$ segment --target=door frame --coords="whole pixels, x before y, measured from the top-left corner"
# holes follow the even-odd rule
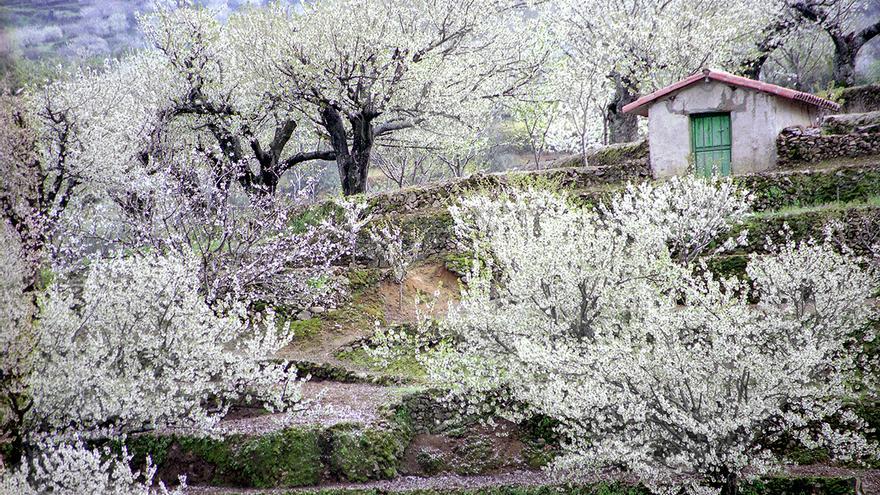
[[[728,135],[730,142],[730,156],[729,165],[730,171],[729,176],[734,175],[733,166],[733,153],[732,116],[730,111],[708,111],[706,112],[696,112],[688,114],[688,124],[690,148],[690,156],[694,162],[694,174],[698,173],[696,166],[696,142],[695,144],[696,135],[694,126],[696,118],[701,117],[726,116],[728,123]],[[724,177],[723,173],[718,176]]]

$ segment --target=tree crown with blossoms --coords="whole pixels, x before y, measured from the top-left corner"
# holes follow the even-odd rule
[[[742,479],[773,470],[781,460],[771,445],[791,435],[808,447],[824,446],[841,459],[858,459],[877,454],[877,447],[859,434],[866,426],[846,405],[864,366],[860,328],[872,312],[866,302],[877,279],[859,267],[858,260],[835,251],[823,242],[785,243],[766,256],[752,256],[746,269],[751,283],[713,276],[698,254],[706,254],[711,241],[723,249],[722,235],[746,214],[748,197],[725,182],[708,183],[694,177],[632,188],[599,211],[575,207],[553,192],[535,191],[494,198],[481,196],[466,199],[451,210],[460,234],[477,259],[461,302],[441,326],[451,345],[441,346],[427,362],[434,377],[475,402],[492,405],[511,418],[538,413],[556,419],[565,445],[554,466],[561,474],[575,478],[616,466],[631,472],[652,489],[671,494],[683,486],[698,494],[723,488],[733,494]]]

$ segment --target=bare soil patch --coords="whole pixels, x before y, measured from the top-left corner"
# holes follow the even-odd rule
[[[458,301],[460,297],[459,278],[442,264],[436,263],[426,263],[414,267],[410,270],[403,282],[403,294],[400,298],[400,286],[390,278],[386,278],[380,285],[378,293],[381,298],[386,321],[390,323],[411,323],[416,321],[418,311],[429,314],[434,317],[441,317],[445,315],[451,303]],[[417,301],[426,301],[434,299],[436,293],[436,302],[430,312],[425,304],[417,304]]]

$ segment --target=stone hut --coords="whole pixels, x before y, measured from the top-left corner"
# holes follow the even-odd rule
[[[648,117],[648,135],[651,167],[654,177],[681,175],[693,170],[701,175],[726,175],[758,172],[775,167],[777,161],[776,138],[782,129],[792,126],[811,126],[825,113],[837,111],[840,105],[814,95],[716,70],[706,69],[669,86],[642,97],[623,107],[624,112]]]

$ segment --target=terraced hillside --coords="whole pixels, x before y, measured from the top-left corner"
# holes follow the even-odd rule
[[[148,453],[159,468],[159,476],[170,484],[185,473],[192,493],[285,493],[304,490],[336,495],[353,495],[398,492],[498,495],[625,494],[646,493],[622,480],[595,479],[577,487],[560,487],[542,470],[557,452],[556,438],[544,422],[537,420],[514,424],[500,420],[487,423],[485,415],[464,413],[457,403],[444,400],[444,392],[430,388],[414,355],[382,363],[365,350],[377,324],[406,327],[416,320],[415,297],[438,291],[437,318],[458,298],[460,277],[468,262],[467,254],[457,250],[446,205],[461,195],[507,187],[548,187],[568,191],[582,203],[599,204],[629,181],[648,180],[645,166],[626,160],[589,167],[564,167],[537,172],[487,175],[367,198],[377,222],[389,216],[401,221],[410,236],[419,231],[426,235],[424,255],[403,281],[403,304],[398,301],[398,288],[377,260],[368,255],[338,269],[351,285],[351,296],[337,308],[284,308],[288,327],[299,338],[278,356],[295,360],[301,375],[312,378],[303,385],[303,409],[291,415],[246,408],[234,409],[223,422],[221,438],[200,438],[186,431],[170,431],[131,437],[127,446],[141,461]],[[880,155],[791,167],[786,170],[734,179],[755,192],[755,213],[747,222],[749,247],[709,260],[709,267],[720,273],[742,276],[747,256],[762,253],[765,238],[780,239],[787,230],[794,239],[821,236],[829,222],[837,223],[836,235],[860,253],[876,255],[880,236]],[[828,464],[826,452],[791,450],[785,453],[796,462],[780,475],[748,486],[745,494],[808,493],[825,494],[880,493],[880,470]],[[880,406],[864,402],[858,410],[871,423],[880,427]],[[323,205],[303,214],[314,220],[330,207]]]

